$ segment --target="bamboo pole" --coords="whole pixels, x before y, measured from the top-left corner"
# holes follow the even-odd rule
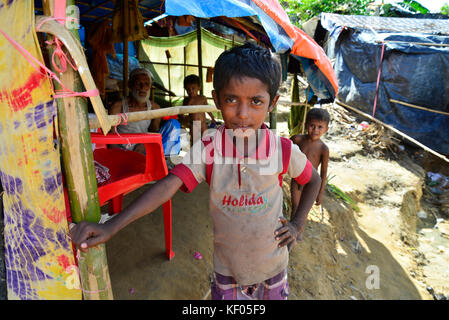
[[[377,40],[376,43],[401,43],[413,45],[428,46],[434,46],[445,47],[449,47],[449,44],[435,43],[414,42],[392,40]]]
[[[189,106],[178,106],[158,109],[154,110],[125,113],[125,118],[127,118],[127,122],[134,122],[142,120],[147,120],[169,116],[188,113],[209,112],[214,112],[219,111],[215,106],[209,105],[193,105]],[[123,122],[121,115],[109,115],[108,119],[113,126],[118,125]],[[91,129],[99,128],[99,120],[95,117],[89,118],[89,125]]]
[[[309,88],[311,87],[307,87],[306,94],[306,99],[305,106],[303,108],[302,125],[301,130],[302,134],[304,134],[306,130],[305,131],[305,126],[306,116],[308,111],[309,105],[308,106],[309,94]]]
[[[184,62],[185,63],[174,63],[170,62],[171,66],[178,66],[189,67],[193,67],[198,68],[198,65],[192,64],[188,64]],[[149,64],[160,65],[167,65],[167,63],[163,62],[147,61],[139,60],[139,63]],[[202,66],[203,69],[211,68],[213,66]]]
[[[122,0],[122,7],[123,35],[122,33],[123,39],[123,93],[124,97],[127,97],[129,92],[128,84],[129,64],[129,53],[128,40],[129,24],[128,1]]]
[[[300,133],[300,125],[301,117],[300,113],[301,109],[299,104],[299,86],[298,77],[296,73],[293,76],[292,86],[291,91],[291,99],[292,103],[291,105],[288,125],[289,123],[289,129],[290,135],[292,135]]]
[[[183,78],[184,80],[187,75],[186,72],[187,74],[186,52],[186,46],[184,46],[183,49],[183,65],[182,63],[183,67]],[[185,92],[183,89],[184,95],[184,99],[185,97]],[[171,65],[175,65],[177,64],[173,64]]]
[[[371,120],[380,124],[394,132],[413,143],[418,146],[422,148],[426,151],[442,159],[447,162],[449,162],[449,159],[447,158],[443,155],[433,150],[419,142],[418,141],[402,132],[391,126],[355,108],[343,103],[337,99],[334,101],[339,105],[351,110]]]
[[[296,106],[305,106],[309,104],[302,102],[293,102],[286,100],[278,100],[277,104],[285,105]]]
[[[271,111],[269,116],[270,122],[270,129],[277,129],[277,108],[275,105],[272,111]]]
[[[93,163],[93,158],[87,112],[87,100],[77,97],[57,98],[59,131],[61,142],[63,169],[69,196],[72,221],[76,223],[85,220],[98,223],[100,219],[100,212],[95,171]],[[78,264],[82,289],[84,298],[88,300],[113,298],[106,258],[106,251],[104,244],[96,247],[86,253],[80,253]],[[74,91],[83,91],[84,87],[78,74],[69,67],[66,72],[59,76],[65,86]],[[53,17],[54,0],[44,0],[44,12]],[[79,35],[77,29],[71,29],[72,34],[77,38],[79,46]],[[66,6],[74,5],[74,0],[67,0]],[[55,83],[55,88],[59,88],[59,84]]]
[[[408,103],[393,99],[389,99],[390,102],[396,103],[409,107],[414,108],[431,112],[445,115],[449,115],[449,113],[441,111],[428,108]]]
[[[167,60],[167,65],[168,81],[168,85],[169,87],[168,89],[171,93],[171,83],[170,66],[170,59],[171,57],[170,52],[171,51],[167,50],[165,52]],[[170,94],[169,96],[169,105],[171,108],[172,104],[172,99]]]
[[[198,57],[198,70],[200,81],[200,94],[202,95],[204,94],[203,85],[203,81],[202,62],[202,46],[201,27],[201,20],[200,18],[196,18],[197,45]]]

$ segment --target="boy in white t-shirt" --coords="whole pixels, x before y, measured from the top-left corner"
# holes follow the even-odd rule
[[[225,52],[217,59],[214,70],[214,88],[213,95],[216,106],[222,113],[225,125],[215,130],[208,130],[201,140],[197,141],[183,160],[165,177],[114,218],[101,225],[83,222],[71,228],[71,235],[74,242],[82,250],[103,243],[128,224],[153,211],[172,197],[178,189],[189,192],[198,184],[206,180],[210,186],[210,211],[214,225],[214,280],[211,290],[213,299],[286,299],[289,292],[287,280],[288,249],[304,229],[308,213],[316,198],[320,187],[320,177],[306,157],[289,139],[278,137],[264,125],[266,113],[273,109],[279,97],[277,93],[280,82],[280,64],[268,49],[248,43]],[[304,186],[300,202],[294,218],[290,223],[282,215],[282,174],[287,174]]]

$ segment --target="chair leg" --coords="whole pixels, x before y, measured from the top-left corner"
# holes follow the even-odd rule
[[[167,258],[170,260],[175,256],[174,252],[172,249],[172,213],[171,200],[170,200],[163,204],[164,224],[165,241],[166,251]]]
[[[120,195],[116,197],[110,200],[112,201],[109,204],[109,213],[110,215],[118,213],[122,210],[123,204],[123,195]]]

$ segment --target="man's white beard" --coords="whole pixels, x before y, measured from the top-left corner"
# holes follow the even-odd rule
[[[133,89],[131,93],[133,98],[139,103],[143,103],[147,101],[149,99],[150,95],[150,91],[148,91],[145,97],[141,97],[139,94],[139,91],[135,89]]]

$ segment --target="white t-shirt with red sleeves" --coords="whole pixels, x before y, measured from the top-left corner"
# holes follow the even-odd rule
[[[195,143],[181,163],[169,172],[179,177],[184,183],[182,190],[190,193],[200,182],[207,181],[210,186],[210,212],[214,226],[214,271],[220,274],[233,277],[241,285],[252,285],[273,277],[285,269],[288,263],[288,251],[286,247],[279,248],[273,232],[283,226],[278,218],[283,217],[282,208],[283,202],[282,175],[287,174],[301,184],[307,184],[312,174],[312,166],[300,149],[288,139],[277,136],[264,125],[260,128],[259,141],[254,152],[247,157],[241,156],[231,134],[223,125],[214,132],[209,132],[200,140]]]

